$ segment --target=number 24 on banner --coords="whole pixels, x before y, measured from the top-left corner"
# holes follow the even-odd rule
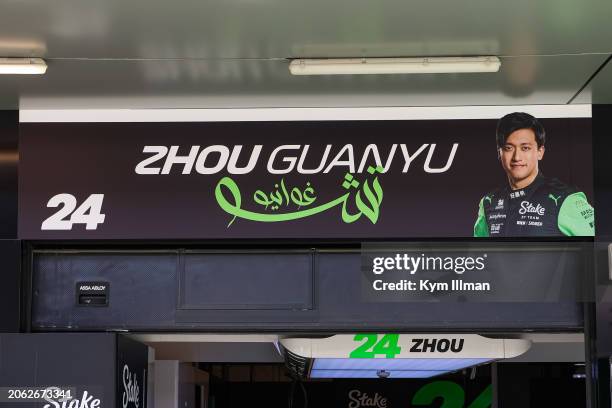
[[[64,193],[53,196],[47,203],[47,207],[52,208],[61,207],[58,211],[42,222],[41,230],[71,230],[74,224],[85,224],[87,230],[96,230],[98,225],[104,223],[105,215],[101,213],[104,194],[91,194],[82,204],[77,207],[77,200],[75,196],[71,194]]]

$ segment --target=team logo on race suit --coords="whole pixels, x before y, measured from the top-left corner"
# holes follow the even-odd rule
[[[492,234],[496,234],[500,232],[503,224],[491,224],[490,233]]]
[[[558,201],[561,197],[561,195],[557,196],[553,195],[554,194],[549,194],[548,197],[549,198],[554,201],[556,206],[560,205],[559,204]]]
[[[503,199],[499,199],[495,208],[493,209],[498,210],[503,210],[504,208],[504,201]]]
[[[539,202],[536,206],[528,201],[522,201],[520,205],[519,214],[523,215],[528,214],[536,214],[542,216],[545,214],[545,207],[543,207]]]

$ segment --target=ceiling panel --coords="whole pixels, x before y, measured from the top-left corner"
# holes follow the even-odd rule
[[[608,62],[603,68],[593,79],[589,84],[571,103],[575,103],[612,104],[612,62]]]
[[[566,104],[606,57],[598,55],[523,57],[502,58],[502,67],[499,73],[403,75],[290,76],[286,61],[260,60],[120,61],[52,60],[45,76],[0,76],[0,108],[76,109],[81,108],[198,108],[253,107],[418,106],[549,104]]]
[[[30,55],[61,58],[275,58],[325,56],[385,56],[494,54],[507,56],[588,53],[607,53],[612,51],[612,25],[608,23],[612,10],[612,2],[597,0],[410,0],[312,0],[306,1],[284,0],[130,0],[0,0],[0,55],[9,56]]]

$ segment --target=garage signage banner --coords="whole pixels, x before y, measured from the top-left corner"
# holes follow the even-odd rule
[[[589,118],[531,119],[518,116],[501,125],[498,119],[377,121],[293,122],[118,123],[25,123],[20,128],[19,199],[19,237],[23,239],[196,239],[247,238],[405,238],[418,237],[593,236],[591,134]],[[540,126],[546,138],[539,138]],[[500,127],[507,133],[499,137]]]

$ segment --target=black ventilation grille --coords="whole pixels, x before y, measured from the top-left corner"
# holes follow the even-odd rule
[[[285,359],[285,364],[291,376],[295,376],[297,378],[305,379],[308,375],[311,359],[304,357],[298,355],[293,353],[285,348],[281,346]]]

